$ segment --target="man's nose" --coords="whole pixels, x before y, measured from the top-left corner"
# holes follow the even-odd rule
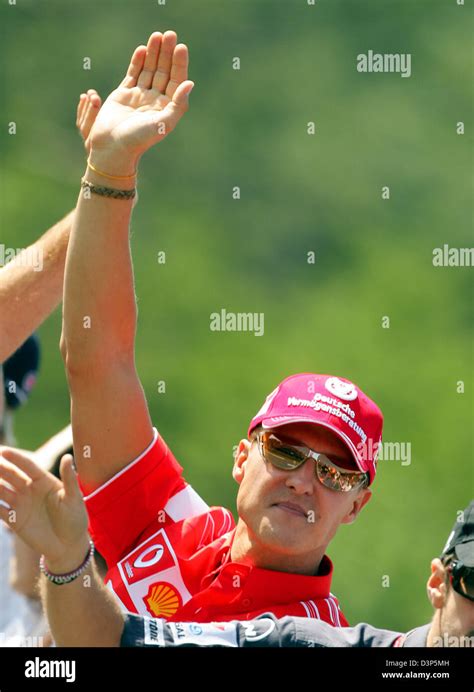
[[[314,491],[315,477],[315,463],[313,459],[307,459],[306,462],[295,470],[288,472],[288,477],[286,481],[286,485],[297,493],[302,494],[306,493],[311,495]]]

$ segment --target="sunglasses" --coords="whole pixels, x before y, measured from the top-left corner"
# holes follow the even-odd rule
[[[474,568],[467,567],[461,562],[457,560],[452,560],[446,565],[449,575],[450,583],[455,591],[462,596],[474,602]]]
[[[338,466],[325,454],[313,451],[309,447],[295,442],[269,431],[257,433],[256,439],[262,459],[280,470],[289,471],[295,470],[301,466],[310,458],[315,461],[315,474],[319,482],[329,489],[340,492],[348,492],[352,490],[367,487],[368,483],[368,474],[361,472],[349,471]]]

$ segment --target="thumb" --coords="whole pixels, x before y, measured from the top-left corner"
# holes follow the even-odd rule
[[[172,103],[179,109],[186,107],[188,104],[189,96],[191,92],[195,85],[194,82],[188,80],[181,83],[177,88],[174,94],[172,99]]]
[[[64,486],[65,496],[72,499],[78,496],[83,497],[79,486],[77,474],[73,465],[73,458],[71,454],[67,454],[62,457],[60,464],[60,476]]]
[[[180,119],[189,108],[188,97],[194,86],[193,82],[187,81],[180,84],[176,90],[171,101],[168,104],[164,110],[156,114],[157,120],[160,124],[164,123],[167,134],[172,131]]]

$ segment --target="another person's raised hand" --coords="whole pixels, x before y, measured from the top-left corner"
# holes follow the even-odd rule
[[[102,104],[101,96],[93,89],[89,89],[86,93],[81,93],[77,109],[76,125],[84,143],[87,154],[90,154],[90,131],[96,119]]]
[[[46,564],[53,572],[64,573],[77,567],[84,558],[88,549],[89,539],[87,531],[88,518],[74,468],[72,455],[64,455],[61,461],[60,472],[62,482],[36,464],[28,455],[12,448],[0,447],[0,499],[9,506],[0,505],[0,518],[26,543],[37,552],[45,555]]]

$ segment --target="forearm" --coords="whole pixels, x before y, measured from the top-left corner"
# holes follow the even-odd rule
[[[91,367],[101,367],[133,353],[136,324],[136,309],[129,238],[129,228],[133,201],[112,199],[93,194],[87,197],[82,189],[79,197],[67,255],[65,275],[62,348],[67,367],[73,371],[79,368],[91,374]],[[129,190],[135,182],[115,184],[101,177],[87,167],[85,178],[92,184]]]
[[[63,331],[61,345],[71,396],[71,413],[76,461],[84,492],[88,493],[108,480],[144,450],[154,437],[143,389],[135,370],[134,345],[136,326],[136,309],[129,241],[129,225],[133,202],[120,199],[111,199],[92,193],[90,198],[80,194],[66,262]],[[135,170],[134,164],[127,163],[120,167],[115,158],[100,163],[94,157],[96,166],[113,175],[126,175],[130,169]],[[85,179],[100,186],[112,187],[111,183],[88,170]],[[116,189],[128,189],[121,181]]]
[[[0,363],[7,359],[60,303],[62,295],[65,259],[74,214],[72,210],[68,215],[52,227],[35,243],[24,251],[16,258],[0,269]],[[37,266],[28,261],[28,256],[39,258]]]
[[[102,582],[93,561],[86,571],[69,584],[55,585],[43,576],[41,578],[41,589],[43,604],[53,639],[58,647],[119,647],[125,619],[118,603],[113,595]],[[48,569],[55,573],[66,573],[74,569],[84,557],[85,549],[71,556],[66,560],[50,564],[46,561]]]

